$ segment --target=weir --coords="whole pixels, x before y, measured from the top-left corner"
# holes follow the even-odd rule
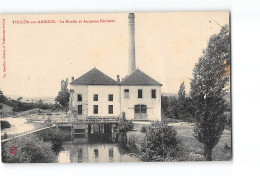
[[[72,135],[73,134],[89,134],[98,133],[102,134],[111,133],[115,132],[115,128],[116,129],[119,122],[119,118],[115,117],[87,117],[89,118],[81,119],[67,119],[67,121],[61,120],[63,121],[58,121],[54,122],[56,126],[60,127],[61,128],[69,128]]]

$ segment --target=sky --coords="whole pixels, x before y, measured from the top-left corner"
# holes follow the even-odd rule
[[[0,16],[1,34],[1,45],[3,43],[3,35],[5,38],[5,60],[6,66],[5,71],[6,77],[3,78],[4,73],[3,68],[3,50],[1,46],[0,51],[1,64],[0,71],[0,89],[7,95],[15,95],[25,97],[56,97],[60,89],[60,81],[67,78],[71,81],[73,75],[76,79],[95,67],[112,78],[116,80],[116,76],[125,77],[128,73],[128,50],[129,46],[128,27],[128,13],[83,13],[81,14],[41,14],[19,15],[4,15]],[[202,54],[202,50],[206,48],[209,39],[211,35],[219,33],[222,25],[229,24],[229,12],[157,12],[155,13],[135,13],[135,36],[136,64],[138,68],[156,80],[163,84],[162,88],[162,92],[169,93],[177,93],[182,82],[185,82],[186,92],[189,92],[190,86],[190,78],[192,78],[192,71],[199,58]],[[86,21],[93,20],[99,21],[102,20],[113,20],[115,22],[91,23],[78,23]],[[34,23],[40,20],[55,20],[56,23]],[[5,19],[5,34],[3,34],[3,19]],[[77,21],[77,23],[66,23],[66,20],[73,21]]]

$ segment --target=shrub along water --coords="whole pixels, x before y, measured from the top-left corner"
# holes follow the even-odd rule
[[[52,143],[50,142],[45,142],[34,135],[27,135],[17,138],[13,139],[3,144],[2,149],[2,159],[4,163],[46,163],[53,162],[55,161],[57,157],[52,149]],[[14,147],[16,151],[14,152],[16,153],[10,152],[10,150],[13,146]]]
[[[36,134],[38,138],[43,140],[45,142],[51,142],[52,144],[52,148],[55,153],[58,154],[62,149],[63,138],[65,137],[58,128],[59,127],[54,127],[56,128],[51,128],[44,130],[41,131]]]
[[[126,134],[127,132],[132,130],[134,125],[133,125],[132,121],[123,120],[119,122],[117,127],[116,131],[118,135],[118,140],[119,144],[123,147],[126,147],[127,141],[127,136]]]
[[[11,126],[9,122],[4,120],[2,121],[1,122],[1,129],[10,128]]]
[[[181,156],[181,147],[179,139],[177,138],[177,134],[176,130],[172,127],[167,125],[167,124],[160,122],[156,121],[158,122],[153,122],[149,127],[145,135],[145,140],[142,145],[141,149],[142,153],[141,160],[144,161],[173,161],[178,160]]]
[[[56,162],[57,158],[57,156],[61,150],[62,148],[62,141],[63,137],[62,133],[57,129],[59,128],[49,128],[51,129],[42,130],[35,134],[32,134],[13,139],[7,142],[2,145],[2,158],[4,163],[45,163]],[[11,147],[15,147],[17,151],[14,153],[10,152]]]

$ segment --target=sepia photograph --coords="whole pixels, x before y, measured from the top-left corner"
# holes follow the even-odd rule
[[[230,15],[229,11],[195,12],[146,12],[112,13],[22,14],[0,14],[1,33],[0,54],[1,59],[0,80],[1,158],[2,163],[88,163],[129,162],[166,162],[231,161],[233,152],[232,137],[231,61],[231,46]]]

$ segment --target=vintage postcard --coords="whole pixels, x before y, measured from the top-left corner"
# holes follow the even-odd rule
[[[228,161],[232,159],[232,129],[230,76],[231,72],[230,13],[225,11],[215,12],[161,12],[139,13],[91,13],[69,14],[0,14],[0,64],[0,104],[1,126],[1,159],[3,163],[56,163],[147,162],[213,161]]]

